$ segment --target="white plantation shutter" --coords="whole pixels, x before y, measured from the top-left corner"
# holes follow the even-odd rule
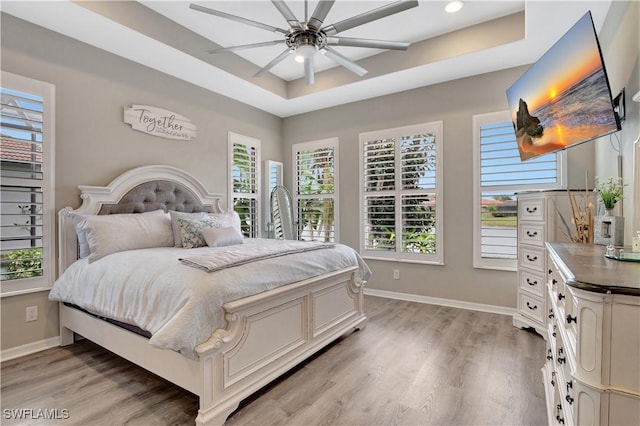
[[[476,196],[474,220],[476,240],[474,247],[474,266],[501,269],[515,269],[517,256],[517,203],[515,194],[522,191],[560,188],[562,183],[561,168],[562,153],[549,154],[521,162],[512,123],[507,112],[499,113],[474,116],[474,129],[476,142]]]
[[[442,263],[442,237],[438,232],[441,227],[441,171],[439,167],[441,153],[442,123],[437,122],[361,134],[361,198],[362,202],[361,247],[364,255],[371,258],[398,259]]]
[[[295,144],[293,146],[293,153],[295,173],[295,188],[294,192],[300,231],[300,239],[333,242],[337,241],[337,233],[338,225],[337,220],[338,198],[337,194],[338,182],[337,160],[338,138]]]
[[[252,238],[260,237],[260,205],[259,201],[260,175],[259,167],[260,161],[259,140],[229,132],[230,171],[231,169],[230,188],[232,203],[231,207],[239,214],[241,222],[241,229],[244,236]]]
[[[2,184],[1,189],[1,266],[2,294],[9,294],[47,288],[52,284],[54,272],[53,258],[54,254],[53,201],[53,164],[52,160],[53,144],[53,105],[54,89],[52,85],[3,72],[1,94],[1,132],[0,151]]]

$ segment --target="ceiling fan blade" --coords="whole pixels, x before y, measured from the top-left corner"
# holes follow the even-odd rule
[[[326,47],[320,52],[331,59],[335,62],[351,71],[359,76],[362,76],[368,72],[367,70],[357,64],[329,47]]]
[[[326,35],[330,36],[340,32],[389,16],[420,5],[417,0],[409,0],[407,1],[398,1],[372,10],[355,16],[322,28]]]
[[[286,30],[241,17],[223,12],[219,11],[195,4],[191,3],[189,6],[190,9],[196,10],[205,13],[224,18],[234,21],[253,26],[262,29],[273,32],[279,32],[283,34],[287,34],[290,33]]]
[[[283,0],[271,0],[274,5],[287,21],[292,28],[297,29],[303,28],[301,24]]]
[[[210,50],[207,52],[212,54],[232,51],[245,49],[263,47],[275,45],[284,43],[284,40],[274,40],[272,41],[262,42],[243,45],[232,46],[224,48],[219,48]]]
[[[323,22],[333,5],[336,0],[320,0],[317,5],[312,15],[307,24],[310,28],[318,29],[322,26]]]
[[[276,65],[285,59],[294,51],[288,48],[284,51],[265,66],[261,69],[255,74],[254,73],[254,77],[259,77],[268,71]]]
[[[313,57],[309,57],[304,59],[304,64],[305,74],[306,84],[309,85],[313,85],[315,81],[314,66],[314,62]]]
[[[388,41],[356,38],[340,37],[329,37],[327,40],[328,45],[335,46],[363,47],[368,48],[372,48],[396,50],[407,50],[411,43],[406,42]]]

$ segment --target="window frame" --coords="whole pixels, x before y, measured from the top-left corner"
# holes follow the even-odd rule
[[[481,126],[505,122],[512,122],[509,110],[472,115],[473,139],[473,258],[473,268],[509,271],[517,271],[518,257],[506,259],[482,256],[482,211],[481,204],[483,188],[481,184],[481,151]],[[562,189],[566,186],[567,160],[564,150],[556,152],[556,171],[558,182],[551,184],[530,184],[512,185],[492,186],[490,191],[512,191],[517,194],[518,192]],[[516,222],[516,236],[520,225]]]
[[[262,209],[261,194],[262,190],[261,183],[261,148],[260,150],[261,141],[255,138],[228,131],[228,168],[229,172],[228,177],[228,211],[234,211],[234,199],[239,198],[245,198],[251,200],[255,200],[256,211],[254,212],[255,222],[253,229],[254,235],[250,235],[251,238],[260,238],[262,230]],[[234,192],[234,181],[233,177],[234,165],[234,144],[240,144],[251,147],[255,149],[255,160],[254,164],[255,170],[254,174],[255,180],[253,185],[255,189],[255,193],[238,193]]]
[[[42,275],[37,277],[23,278],[0,281],[0,297],[5,297],[50,290],[56,277],[55,252],[56,243],[55,236],[56,213],[55,208],[55,85],[12,73],[1,71],[2,87],[20,92],[32,94],[42,97],[43,101],[43,129],[42,134],[43,178],[37,186],[42,188],[43,195],[42,220]],[[8,178],[3,178],[3,184],[20,186],[31,179]]]
[[[333,200],[333,239],[336,243],[340,241],[339,186],[339,137],[334,137],[320,140],[296,143],[292,144],[292,168],[293,190],[293,202],[298,220],[300,223],[299,200],[307,198],[325,198]],[[318,149],[333,148],[333,176],[334,190],[333,194],[319,194],[299,195],[299,181],[297,178],[297,162],[298,152],[306,150]],[[298,229],[299,238],[303,238],[299,229]]]
[[[443,168],[444,161],[443,152],[444,139],[443,120],[360,133],[359,138],[359,246],[361,256],[366,259],[440,265],[444,265],[444,191]],[[436,133],[436,139],[435,188],[426,192],[432,192],[435,200],[435,227],[436,243],[434,254],[420,253],[402,253],[402,244],[396,244],[395,250],[386,252],[366,250],[365,237],[365,219],[366,215],[365,206],[366,195],[364,177],[365,168],[364,157],[364,144],[369,141],[395,138],[400,141],[403,136],[415,134],[427,134]],[[395,164],[394,175],[396,183],[394,193],[394,197],[401,200],[404,195],[412,195],[411,190],[403,190],[400,184],[402,172],[395,172],[395,170],[401,170],[399,166],[402,160],[401,156],[397,155],[399,151],[398,144],[395,148],[394,160]],[[396,229],[402,229],[402,204],[395,202],[395,223]]]

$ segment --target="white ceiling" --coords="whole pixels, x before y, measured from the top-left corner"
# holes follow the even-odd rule
[[[390,72],[352,79],[338,85],[315,88],[301,95],[288,97],[285,89],[303,76],[303,67],[289,58],[271,70],[282,82],[283,90],[271,90],[256,79],[241,77],[203,60],[202,52],[194,52],[185,47],[179,48],[141,31],[139,26],[132,24],[130,16],[118,19],[109,9],[124,6],[116,2],[88,3],[63,0],[39,2],[3,0],[0,6],[4,12],[145,65],[212,91],[283,117],[482,73],[533,63],[584,14],[591,9],[597,31],[601,28],[612,0],[579,1],[467,0],[463,9],[456,14],[447,14],[444,10],[445,0],[420,0],[420,6],[338,34],[342,36],[387,40],[417,42],[525,10],[525,39]],[[154,28],[164,34],[185,30],[175,26],[171,21],[213,42],[210,48],[230,46],[278,39],[281,35],[189,9],[189,1],[162,1],[138,0],[145,13],[157,13],[167,18],[165,28]],[[288,24],[271,3],[265,0],[203,1],[193,0],[194,3],[285,29]],[[325,20],[326,25],[387,4],[392,1],[337,0]],[[283,51],[283,47],[279,45],[216,55],[238,55],[256,66],[254,72]],[[340,53],[356,61],[382,51],[361,48],[335,47]],[[304,20],[304,1],[290,0],[286,2],[299,19]],[[316,63],[316,73],[336,65],[326,58]],[[309,1],[308,14],[312,13],[318,1]],[[412,55],[411,48],[401,55]]]
[[[469,1],[460,12],[453,14],[444,11],[445,1],[422,1],[418,7],[339,33],[338,36],[411,42],[415,42],[524,10],[525,4],[524,0],[502,1]],[[243,24],[189,9],[189,2],[137,0],[143,5],[192,30],[223,47],[280,39],[284,40],[284,36]],[[286,21],[270,1],[241,0],[227,1],[193,0],[196,4],[284,29],[289,29]],[[325,26],[388,4],[394,1],[336,0],[324,22]],[[284,50],[284,45],[237,51],[238,55],[261,67],[265,65]],[[270,71],[286,81],[304,77],[303,66],[290,57]],[[381,50],[349,47],[336,47],[340,53],[355,61],[381,52]],[[304,1],[298,0],[285,2],[300,21],[304,21]],[[335,66],[334,61],[318,55],[315,70],[319,71]],[[307,10],[310,16],[319,1],[309,1]]]

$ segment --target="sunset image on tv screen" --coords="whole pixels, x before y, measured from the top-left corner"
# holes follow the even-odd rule
[[[610,90],[590,12],[588,12],[548,51],[507,90],[507,97],[522,161],[598,137],[618,130],[618,125],[612,105]]]

